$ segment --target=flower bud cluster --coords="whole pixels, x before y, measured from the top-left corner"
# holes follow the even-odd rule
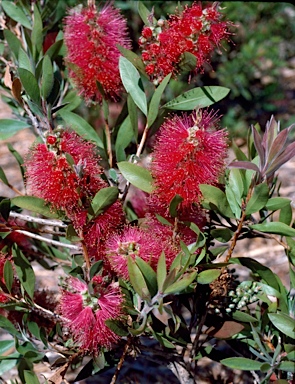
[[[154,18],[149,18],[150,25],[143,27],[142,35],[139,39],[139,44],[142,51],[142,57],[146,71],[156,85],[162,81],[165,76],[172,72],[174,76],[179,72],[179,65],[182,59],[184,52],[188,52],[196,56],[197,62],[195,70],[200,70],[203,66],[205,62],[209,62],[209,57],[215,48],[219,46],[221,41],[229,35],[228,28],[229,23],[220,20],[222,15],[219,11],[219,7],[218,3],[214,3],[210,6],[203,9],[201,4],[194,3],[191,7],[186,6],[182,12],[176,10],[176,14],[171,16],[168,21],[161,19],[155,22]]]
[[[231,302],[226,309],[226,312],[229,313],[235,310],[239,310],[248,305],[258,300],[258,296],[257,295],[261,290],[261,288],[257,282],[253,281],[243,281],[236,289],[229,292],[229,296],[231,300]]]

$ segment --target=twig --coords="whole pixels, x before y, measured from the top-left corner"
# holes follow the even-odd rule
[[[128,337],[124,348],[123,353],[118,364],[115,372],[110,383],[111,384],[115,384],[118,377],[118,376],[123,364],[127,353],[130,345],[131,343],[132,338],[130,337]]]
[[[148,130],[149,128],[147,124],[146,124],[142,135],[141,140],[138,146],[136,154],[136,157],[139,157],[140,156],[142,151],[147,138]]]
[[[67,228],[67,224],[66,224],[59,220],[55,220],[45,219],[34,217],[27,215],[26,215],[11,211],[10,214],[11,217],[18,218],[28,222],[38,223],[39,224],[49,226],[54,226],[63,228]]]
[[[37,240],[43,241],[49,243],[53,245],[60,246],[66,248],[72,249],[73,250],[80,251],[82,250],[80,246],[78,246],[71,244],[66,244],[59,241],[54,240],[40,236],[36,234],[32,233],[28,231],[20,230],[15,230],[15,232],[24,234],[26,236],[33,238]]]
[[[112,168],[113,166],[112,146],[111,141],[111,134],[108,122],[105,118],[105,129],[107,144],[107,153],[109,161],[109,167]]]
[[[9,183],[4,183],[2,179],[0,179],[0,181],[12,190],[17,194],[21,196],[25,195],[16,188]]]

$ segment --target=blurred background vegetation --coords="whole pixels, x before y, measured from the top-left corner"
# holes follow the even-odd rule
[[[221,2],[225,19],[233,23],[231,30],[232,34],[220,50],[214,54],[211,60],[211,67],[205,68],[204,74],[198,74],[191,79],[190,87],[206,85],[218,85],[228,87],[231,91],[228,97],[217,105],[219,112],[222,116],[222,126],[228,128],[231,136],[244,138],[250,125],[258,123],[263,128],[273,113],[277,120],[281,120],[281,126],[286,127],[295,121],[295,6],[288,2],[250,2],[234,1],[232,2]],[[45,0],[42,12],[46,25],[47,34],[60,31],[63,27],[62,20],[69,9],[82,3],[76,0]],[[137,1],[114,0],[115,6],[121,9],[127,19],[133,44],[133,50],[139,54],[137,43],[143,24],[137,10]],[[186,4],[192,4],[192,1],[144,1],[145,6],[154,12],[156,18],[164,18],[175,11],[176,6],[182,7]],[[174,80],[165,95],[168,100],[176,96],[187,88],[189,73]],[[82,103],[76,112],[86,113]],[[206,4],[213,2],[202,2]]]

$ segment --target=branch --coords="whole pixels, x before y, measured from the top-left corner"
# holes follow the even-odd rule
[[[29,222],[37,223],[42,225],[53,226],[64,228],[67,228],[67,224],[66,224],[59,220],[44,219],[30,216],[28,215],[21,214],[11,211],[10,214],[11,217],[18,218],[23,220]]]

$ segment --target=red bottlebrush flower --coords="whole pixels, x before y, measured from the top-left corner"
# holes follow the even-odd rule
[[[118,64],[120,55],[117,45],[118,44],[128,49],[132,48],[130,40],[127,36],[127,25],[126,21],[120,13],[109,2],[101,10],[97,10],[95,6],[90,6],[79,10],[75,10],[66,18],[64,36],[65,44],[67,48],[67,54],[66,61],[69,67],[69,75],[72,79],[82,97],[88,102],[101,102],[102,96],[97,87],[97,81],[101,84],[106,97],[115,100],[117,100],[123,88],[122,87]]]
[[[104,255],[105,245],[106,240],[113,234],[122,228],[125,222],[125,216],[123,210],[122,204],[118,201],[109,207],[83,228],[83,234],[85,243],[88,249],[89,256],[99,260],[103,259]]]
[[[44,199],[52,204],[55,208],[65,210],[69,217],[73,219],[76,215],[80,213],[83,207],[87,205],[88,198],[93,197],[97,191],[106,186],[106,184],[100,177],[102,170],[98,163],[100,159],[96,153],[94,145],[85,141],[74,132],[65,131],[56,136],[56,141],[53,146],[47,147],[46,144],[38,144],[32,147],[25,160],[26,172],[27,186],[29,193]],[[65,154],[69,154],[73,160],[74,164],[70,164]]]
[[[181,68],[181,62],[184,52],[189,52],[193,54],[197,57],[197,63],[195,71],[202,69],[205,62],[209,62],[209,58],[215,47],[219,47],[221,40],[225,39],[229,35],[228,28],[230,23],[221,21],[222,14],[219,11],[219,4],[216,3],[203,9],[201,3],[193,3],[191,7],[185,6],[182,12],[177,9],[175,15],[171,15],[168,21],[159,20],[156,24],[151,22],[150,27],[144,27],[139,42],[140,47],[144,53],[142,57],[147,73],[156,85],[163,80],[163,78],[171,72],[175,78]],[[157,51],[154,50],[154,46],[157,46]]]
[[[162,243],[156,238],[136,227],[126,227],[122,234],[115,234],[109,238],[106,244],[106,256],[112,269],[114,270],[119,277],[123,277],[125,280],[129,279],[128,269],[127,265],[128,257],[130,255],[133,259],[137,256],[141,258],[155,268],[162,251]]]
[[[60,304],[60,312],[75,341],[81,350],[97,355],[101,347],[111,348],[111,345],[119,340],[119,336],[117,335],[106,326],[105,321],[119,318],[123,315],[122,306],[123,297],[119,287],[114,282],[106,286],[99,286],[96,280],[94,292],[90,293],[88,289],[87,284],[74,277],[70,277],[66,282],[66,287],[62,290],[62,294]]]
[[[215,130],[214,126],[218,120],[216,115],[207,111],[198,110],[189,115],[185,114],[181,116],[176,115],[171,119],[167,119],[162,126],[154,148],[153,159],[151,165],[151,169],[155,185],[155,193],[158,197],[160,201],[169,206],[172,199],[177,194],[183,198],[182,207],[189,207],[191,204],[200,202],[201,194],[198,184],[216,184],[225,167],[225,161],[227,154],[227,134],[225,130]]]

